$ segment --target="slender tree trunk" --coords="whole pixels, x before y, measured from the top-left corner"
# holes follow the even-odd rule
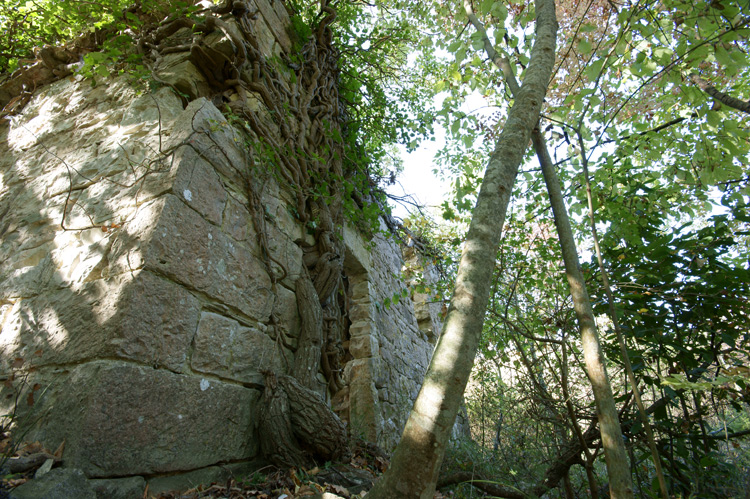
[[[537,127],[531,137],[540,162],[549,194],[571,294],[580,329],[582,345],[587,373],[593,388],[610,485],[611,497],[616,499],[633,497],[633,488],[619,418],[605,364],[592,309],[578,257],[574,238],[558,178],[541,133]]]
[[[532,140],[540,162],[549,193],[571,293],[580,329],[587,373],[592,385],[595,399],[610,483],[611,496],[615,499],[629,499],[633,497],[633,490],[628,463],[618,416],[610,383],[607,374],[592,310],[581,269],[571,228],[559,182],[540,130],[536,126],[532,134]],[[465,0],[464,5],[470,21],[481,34],[488,57],[503,73],[509,88],[515,96],[520,95],[521,90],[515,79],[511,66],[507,58],[497,53],[489,39],[483,26],[473,13],[470,2]]]
[[[557,26],[554,0],[536,0],[537,21],[535,41],[522,89],[517,95],[495,149],[489,161],[474,211],[459,267],[454,292],[444,326],[422,386],[388,470],[368,494],[369,499],[394,498],[433,498],[439,470],[464,390],[468,381],[481,334],[490,292],[492,276],[506,212],[515,178],[529,142],[531,132],[537,122],[554,64]]]
[[[608,274],[599,245],[599,240],[594,211],[593,199],[587,158],[583,146],[583,138],[579,131],[578,140],[581,150],[582,163],[589,211],[589,220],[603,287],[607,298],[609,312],[620,348],[623,362],[628,378],[631,384],[634,397],[641,417],[654,464],[657,477],[663,499],[669,499],[669,494],[654,436],[641,396],[629,357],[623,333],[621,329],[612,291],[609,281]]]

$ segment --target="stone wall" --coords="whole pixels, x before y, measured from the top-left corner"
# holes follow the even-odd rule
[[[79,77],[66,78],[38,90],[22,112],[0,127],[0,362],[8,396],[22,388],[22,402],[14,409],[12,396],[4,399],[4,412],[15,411],[31,431],[24,437],[54,449],[65,441],[64,465],[82,469],[88,477],[147,477],[157,493],[161,475],[221,469],[214,466],[253,468],[259,457],[257,429],[259,397],[264,389],[262,371],[288,373],[293,367],[301,325],[294,287],[303,270],[303,249],[311,234],[293,214],[294,197],[271,176],[263,176],[260,198],[268,260],[261,250],[244,174],[251,170],[246,133],[228,122],[212,101],[200,96],[206,83],[188,59],[174,56],[161,67],[160,78],[181,91],[180,98],[169,86],[150,93],[132,86],[126,78],[112,78],[95,86]],[[321,391],[352,433],[391,449],[398,440],[432,352],[439,324],[435,307],[419,306],[419,321],[409,298],[385,306],[405,288],[400,276],[404,264],[398,245],[382,235],[368,237],[349,226],[338,228],[345,242],[344,276],[346,295],[344,388],[333,393],[320,373]],[[291,49],[284,27],[290,22],[281,3],[258,0],[257,31],[268,56]]]

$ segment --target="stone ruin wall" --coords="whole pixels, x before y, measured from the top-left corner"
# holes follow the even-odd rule
[[[311,236],[292,214],[293,196],[270,177],[261,193],[268,247],[277,284],[273,285],[262,256],[239,170],[247,166],[244,134],[229,123],[211,100],[200,97],[205,80],[184,56],[173,54],[158,76],[191,97],[189,104],[166,86],[152,93],[135,89],[124,76],[97,85],[73,75],[38,90],[21,113],[0,126],[0,357],[7,395],[27,376],[18,415],[35,424],[24,440],[39,440],[52,451],[65,441],[64,465],[79,468],[89,477],[149,480],[151,493],[174,485],[161,477],[183,473],[192,478],[211,470],[256,469],[259,457],[257,418],[264,371],[289,372],[301,327],[294,286],[303,269],[303,245]],[[370,239],[348,226],[342,231],[346,249],[344,273],[349,304],[343,390],[328,394],[321,374],[321,390],[352,433],[391,449],[396,444],[432,353],[439,325],[436,307],[405,300],[385,308],[382,302],[405,288],[400,276],[404,262],[396,243],[379,235]],[[260,13],[255,20],[264,52],[268,57],[290,49],[287,14],[280,2],[256,0]],[[11,410],[14,398],[4,398],[5,411]]]

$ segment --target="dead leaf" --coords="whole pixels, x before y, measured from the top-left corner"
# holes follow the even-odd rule
[[[290,477],[292,480],[295,486],[299,487],[302,483],[299,478],[298,478],[294,469],[290,470]]]
[[[56,450],[53,455],[57,458],[62,458],[62,455],[64,450],[65,444],[65,440],[63,440]]]
[[[19,357],[15,358],[11,365],[12,368],[21,368],[25,362],[23,358]]]
[[[333,492],[341,496],[348,497],[350,497],[351,494],[349,492],[345,487],[334,484],[330,485],[330,486]]]
[[[296,495],[302,497],[308,496],[312,496],[316,495],[317,492],[307,485],[303,485],[296,490]]]
[[[19,456],[23,456],[37,453],[42,452],[46,452],[40,441],[35,441],[37,442],[25,443],[21,445],[16,453]]]

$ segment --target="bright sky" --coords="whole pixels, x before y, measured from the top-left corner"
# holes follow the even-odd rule
[[[397,180],[395,185],[387,187],[386,191],[390,194],[396,196],[410,195],[429,212],[431,207],[440,206],[450,193],[450,182],[440,180],[440,175],[432,172],[438,168],[434,160],[436,154],[445,145],[446,137],[446,129],[437,122],[434,125],[435,133],[435,141],[426,141],[416,150],[408,154],[403,146],[398,146],[404,166],[404,170]],[[486,107],[486,102],[478,91],[468,96],[461,108],[462,112],[476,114]],[[391,201],[394,215],[403,219],[416,208]],[[443,100],[447,94],[436,96],[435,107],[440,109]]]
[[[434,158],[439,149],[445,144],[445,131],[443,127],[436,127],[436,140],[424,142],[419,148],[411,153],[407,153],[403,145],[399,147],[405,170],[397,177],[396,184],[387,187],[387,193],[396,196],[413,196],[417,203],[427,208],[441,204],[449,191],[449,183],[441,181],[438,174],[433,173],[433,169],[438,168],[434,163]],[[407,217],[410,210],[414,212],[415,208],[391,201],[393,214],[402,219]]]

